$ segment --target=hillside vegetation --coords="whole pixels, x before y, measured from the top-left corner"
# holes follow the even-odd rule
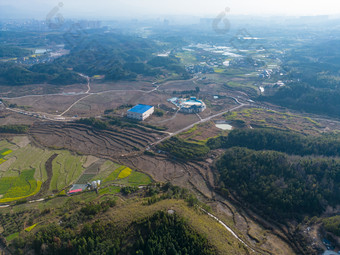
[[[318,215],[325,210],[328,205],[333,206],[338,206],[340,199],[340,160],[318,158],[296,157],[291,157],[282,153],[271,151],[255,151],[243,148],[236,147],[227,150],[226,152],[216,165],[221,175],[221,179],[225,187],[235,192],[248,203],[260,210],[265,214],[277,219],[284,217],[294,217],[299,218],[302,214]]]
[[[287,73],[287,85],[279,89],[273,96],[261,97],[262,100],[267,100],[271,102],[295,109],[320,114],[324,114],[336,117],[340,116],[339,98],[340,94],[339,63],[340,56],[338,50],[340,42],[337,38],[332,40],[309,42],[308,45],[291,49],[285,57],[282,69]]]
[[[19,205],[15,207],[16,213],[9,213],[9,208],[0,213],[1,219],[10,219],[6,221],[0,220],[1,226],[5,229],[7,245],[14,254],[147,254],[200,254],[204,255],[217,254],[247,254],[247,248],[243,245],[215,220],[196,209],[198,205],[209,211],[208,207],[200,203],[189,191],[168,183],[164,185],[158,184],[149,186],[143,189],[137,189],[128,194],[123,193],[119,196],[125,199],[117,199],[116,195],[110,194],[97,194],[93,192],[83,193],[70,198],[61,196],[46,201],[43,206],[38,203]],[[22,228],[25,221],[29,227]],[[150,199],[154,200],[149,204]],[[19,222],[18,226],[15,222]]]
[[[340,156],[340,139],[339,135],[333,134],[329,134],[321,135],[317,137],[304,135],[293,132],[276,130],[274,129],[237,129],[232,131],[226,136],[221,136],[216,138],[210,139],[207,143],[208,146],[213,149],[220,148],[229,148],[234,146],[238,146],[256,150],[275,150],[289,154],[306,155]]]
[[[196,232],[185,222],[183,218],[176,214],[169,214],[159,210],[155,214],[140,221],[131,223],[128,227],[122,228],[110,222],[103,221],[86,224],[79,230],[66,229],[54,224],[51,224],[41,229],[32,237],[31,244],[37,254],[113,254],[172,254],[205,255],[216,254],[215,250],[208,244],[207,240]]]
[[[129,80],[133,80],[137,79],[139,75],[152,77],[165,76],[174,76],[186,79],[190,77],[176,56],[162,57],[156,57],[152,54],[159,48],[153,41],[133,36],[118,34],[104,33],[100,30],[98,31],[89,31],[89,34],[68,38],[61,35],[54,35],[65,44],[65,48],[70,50],[69,54],[60,57],[49,63],[43,63],[35,64],[30,66],[26,65],[6,62],[0,64],[0,84],[13,86],[29,84],[46,83],[61,85],[65,85],[79,83],[85,83],[86,79],[77,73],[83,73],[89,76],[100,75],[104,75],[106,81]],[[21,55],[23,53],[13,48],[11,52]]]
[[[158,145],[158,148],[165,151],[169,153],[173,156],[179,159],[188,160],[202,159],[206,156],[209,151],[209,148],[205,145],[187,142],[182,139],[175,137],[171,137],[171,138]]]

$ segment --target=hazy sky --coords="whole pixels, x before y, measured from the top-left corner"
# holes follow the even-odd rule
[[[48,0],[0,0],[0,17],[25,18],[32,18],[45,19],[47,14],[60,2],[63,6],[58,11],[66,18],[109,18],[113,19],[119,17],[136,17],[154,15],[160,17],[163,15],[175,15],[212,16],[217,15],[223,11],[226,7],[230,8],[230,14],[239,15],[239,14],[262,15],[309,15],[340,14],[340,0],[247,0],[146,0],[62,0],[58,1]]]

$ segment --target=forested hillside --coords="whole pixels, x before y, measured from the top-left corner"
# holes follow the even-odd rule
[[[174,255],[178,254],[199,255],[209,255],[216,254],[215,249],[209,245],[206,239],[194,231],[181,217],[176,214],[169,214],[161,211],[139,222],[135,222],[124,229],[110,222],[98,221],[86,224],[79,230],[61,227],[55,224],[51,224],[39,230],[30,240],[24,242],[33,248],[36,254],[113,254],[165,254]],[[15,245],[21,245],[17,243]]]
[[[283,152],[289,154],[294,154],[303,156],[306,155],[340,156],[340,137],[336,134],[326,134],[318,136],[317,137],[304,135],[293,132],[276,130],[274,129],[237,129],[232,131],[226,136],[220,136],[216,138],[210,139],[207,143],[208,146],[213,149],[220,148],[229,148],[234,146],[238,146],[256,150],[273,150]]]
[[[318,215],[325,210],[328,205],[334,206],[339,205],[340,197],[340,160],[320,158],[289,156],[283,153],[272,151],[255,151],[244,148],[236,147],[227,150],[221,159],[217,162],[216,166],[221,176],[222,186],[229,190],[233,191],[246,202],[264,214],[281,221],[285,217],[301,219],[302,215]]]
[[[61,35],[56,39],[64,41],[66,49],[70,50],[70,53],[54,60],[53,62],[36,64],[31,66],[6,62],[0,65],[0,84],[7,85],[18,85],[42,83],[48,83],[62,85],[87,82],[86,79],[76,73],[83,73],[89,76],[98,75],[104,75],[107,81],[127,80],[136,79],[139,75],[157,77],[160,75],[170,76],[174,74],[177,77],[184,79],[190,78],[185,69],[181,64],[179,59],[174,56],[164,57],[157,57],[153,54],[161,48],[151,40],[141,38],[134,36],[130,36],[118,34],[104,33],[100,30],[95,32],[90,32],[85,35]],[[25,51],[20,48],[11,48],[9,52],[15,53],[21,56]]]
[[[285,56],[283,68],[288,75],[287,79],[288,83],[284,87],[280,88],[274,96],[265,97],[261,99],[279,104],[299,110],[321,114],[325,114],[337,117],[340,117],[340,77],[339,73],[340,61],[340,55],[338,50],[340,45],[340,40],[332,40],[328,41],[318,41],[310,43],[300,48],[293,49]]]

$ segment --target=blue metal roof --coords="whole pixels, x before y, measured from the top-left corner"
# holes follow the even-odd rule
[[[140,113],[142,114],[153,107],[153,106],[146,105],[142,104],[139,104],[135,106],[129,110],[127,111],[132,112]]]

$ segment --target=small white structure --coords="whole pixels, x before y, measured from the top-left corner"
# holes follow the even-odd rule
[[[99,187],[101,183],[101,181],[99,180],[95,180],[97,181],[92,181],[91,183],[91,187],[90,185],[91,189],[95,189],[99,188]]]
[[[141,120],[143,121],[144,120],[153,114],[154,110],[154,107],[152,106],[140,104],[137,105],[127,111],[127,117],[132,119]]]

